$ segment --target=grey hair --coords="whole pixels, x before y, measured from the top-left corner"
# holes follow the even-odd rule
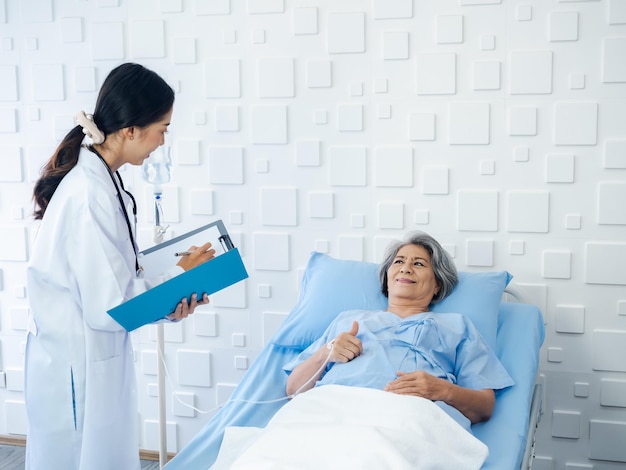
[[[406,245],[415,245],[423,247],[431,256],[431,263],[434,273],[435,279],[440,288],[431,301],[432,304],[437,303],[447,297],[458,283],[458,275],[456,267],[450,256],[444,248],[431,236],[424,232],[418,231],[408,232],[403,241],[397,240],[391,242],[388,246],[382,261],[379,266],[378,274],[381,287],[381,292],[388,298],[388,277],[387,272],[396,257],[399,250]]]

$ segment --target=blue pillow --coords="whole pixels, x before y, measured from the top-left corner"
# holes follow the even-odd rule
[[[354,309],[383,310],[387,309],[387,298],[382,294],[378,278],[378,264],[367,262],[335,259],[323,253],[313,252],[306,267],[297,303],[271,340],[273,344],[285,347],[304,349],[323,334],[330,322],[341,312]],[[440,302],[431,306],[431,311],[463,313],[472,321],[490,347],[495,351],[498,313],[503,292],[512,277],[507,271],[501,272],[459,272],[459,282],[451,294]]]

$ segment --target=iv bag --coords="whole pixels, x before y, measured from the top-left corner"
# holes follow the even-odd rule
[[[170,181],[171,177],[171,168],[172,164],[171,157],[171,148],[168,146],[161,146],[151,153],[151,155],[142,163],[142,178],[148,183],[156,185],[164,184]]]

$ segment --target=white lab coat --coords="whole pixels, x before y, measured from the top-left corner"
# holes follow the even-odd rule
[[[31,312],[25,364],[25,393],[28,422],[26,470],[60,469],[65,470],[131,470],[140,468],[138,449],[138,411],[132,346],[129,334],[106,311],[181,271],[177,266],[157,280],[137,279],[135,272],[135,258],[126,223],[115,188],[105,167],[98,156],[83,148],[77,165],[64,178],[52,198],[40,225],[27,272],[27,286]],[[122,191],[134,229],[131,199]]]

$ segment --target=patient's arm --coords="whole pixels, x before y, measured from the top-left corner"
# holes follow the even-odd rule
[[[459,386],[451,383],[446,380],[435,377],[423,371],[417,371],[410,373],[398,372],[398,378],[388,384],[385,390],[394,393],[420,396],[435,401],[442,401],[455,408],[468,418],[472,424],[488,420],[491,416],[495,402],[495,393],[492,389],[475,390]]]
[[[349,362],[362,353],[362,345],[361,340],[356,337],[358,330],[358,322],[354,321],[350,331],[341,333],[332,341],[325,346],[319,349],[307,359],[294,368],[287,380],[286,391],[288,396],[306,391],[312,388],[324,373],[326,364],[332,362]]]

